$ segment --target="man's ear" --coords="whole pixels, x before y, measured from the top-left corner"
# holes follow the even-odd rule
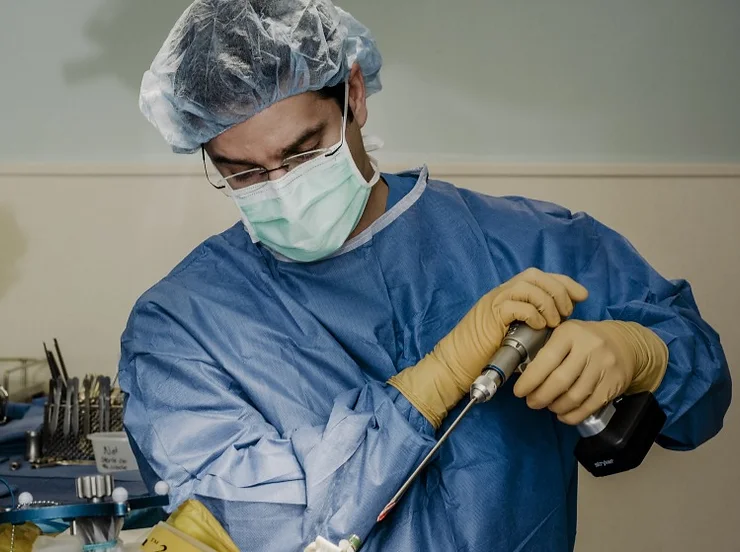
[[[349,107],[357,124],[362,128],[367,121],[368,115],[366,101],[366,91],[363,74],[360,68],[359,64],[355,63],[352,67],[348,81],[348,97]]]

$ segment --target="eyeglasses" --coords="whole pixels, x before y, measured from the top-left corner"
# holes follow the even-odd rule
[[[258,167],[223,177],[206,155],[205,147],[201,147],[202,158],[205,174],[208,181],[213,187],[227,193],[226,189],[237,190],[267,182],[271,173],[282,170],[287,173],[310,161],[322,156],[329,157],[335,154],[344,145],[345,137],[345,127],[346,115],[343,115],[341,123],[341,138],[339,143],[331,147],[315,149],[285,158],[277,167],[270,169]]]
[[[263,183],[269,180],[269,175],[273,172],[281,170],[288,172],[294,170],[305,163],[321,156],[329,157],[335,153],[342,145],[340,142],[339,147],[323,148],[312,150],[288,157],[282,161],[280,165],[272,169],[268,169],[260,167],[247,170],[223,177],[206,158],[205,149],[201,147],[205,175],[210,184],[216,189],[223,190],[228,187],[235,190]]]

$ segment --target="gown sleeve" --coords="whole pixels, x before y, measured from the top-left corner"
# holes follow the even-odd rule
[[[669,280],[660,274],[646,261],[626,238],[585,213],[574,213],[556,204],[519,197],[494,198],[466,191],[463,196],[485,238],[501,280],[505,280],[530,267],[568,275],[576,279],[589,290],[589,298],[575,308],[573,318],[587,320],[616,320],[636,322],[654,331],[667,345],[669,352],[668,370],[654,396],[668,417],[657,443],[666,448],[685,451],[695,448],[719,433],[731,401],[731,377],[719,335],[701,316],[689,283],[683,279]]]
[[[119,377],[126,399],[124,421],[144,478],[150,488],[160,479],[170,484],[171,509],[190,497],[200,499],[216,516],[241,550],[281,551],[300,550],[319,535],[336,542],[354,533],[364,539],[375,524],[375,519],[395,491],[434,444],[432,426],[396,389],[377,381],[343,393],[335,399],[331,413],[323,426],[307,425],[281,435],[248,400],[193,336],[172,316],[154,303],[139,303],[134,310],[123,338]]]
[[[731,380],[727,362],[718,334],[701,316],[689,283],[684,280],[669,280],[660,275],[623,236],[590,217],[585,226],[591,234],[587,241],[594,244],[594,248],[584,267],[580,269],[577,279],[592,292],[578,316],[599,321],[608,319],[636,322],[654,331],[666,344],[669,350],[669,362],[665,376],[655,395],[668,417],[657,443],[666,448],[680,450],[692,450],[717,434],[723,426],[723,420],[731,400]]]

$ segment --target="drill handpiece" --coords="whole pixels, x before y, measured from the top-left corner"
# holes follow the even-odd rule
[[[651,393],[644,392],[618,398],[587,418],[576,427],[581,437],[575,449],[575,457],[593,476],[604,476],[629,470],[641,464],[666,421],[666,416]],[[513,323],[502,344],[482,373],[471,386],[471,398],[478,402],[489,401],[516,370],[523,371],[547,342],[552,332],[550,328],[535,330],[522,323]]]

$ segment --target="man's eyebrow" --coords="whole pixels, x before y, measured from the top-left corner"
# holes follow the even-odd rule
[[[230,158],[220,154],[212,153],[209,156],[212,162],[215,164],[238,165],[250,167],[257,167],[258,165],[250,161],[246,160],[239,160]]]
[[[305,130],[299,137],[281,151],[281,155],[284,157],[297,153],[304,143],[322,133],[326,127],[326,123],[322,122]],[[209,155],[212,162],[217,164],[236,165],[247,167],[259,167],[260,165],[252,161],[245,159],[236,159],[214,152]]]
[[[322,133],[326,126],[326,122],[322,122],[307,129],[295,140],[288,146],[282,150],[283,158],[299,152],[301,146],[311,139]]]

